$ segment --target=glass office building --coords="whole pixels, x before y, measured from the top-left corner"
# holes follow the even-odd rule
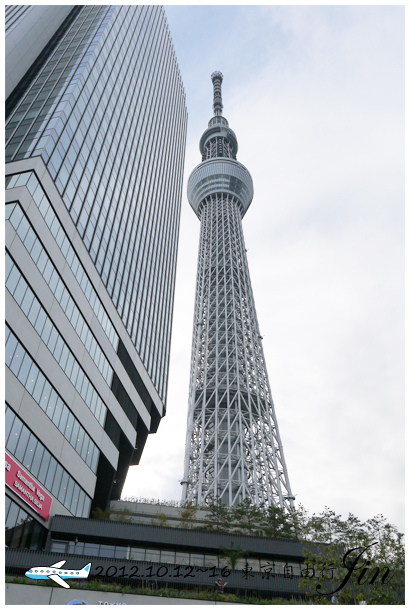
[[[39,46],[36,31],[44,20],[54,20],[54,32],[47,31],[47,39],[6,100],[6,471],[9,464],[6,513],[8,541],[13,546],[36,546],[39,528],[55,513],[87,517],[93,506],[105,507],[109,500],[119,498],[128,468],[139,461],[148,434],[156,431],[165,412],[187,115],[184,91],[163,7],[155,6],[87,6],[65,6],[55,15],[56,7],[31,7],[24,11],[9,6],[6,13],[6,63],[18,66]]]

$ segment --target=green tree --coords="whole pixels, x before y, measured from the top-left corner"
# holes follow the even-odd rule
[[[234,570],[239,559],[243,557],[247,557],[249,553],[245,550],[239,547],[235,548],[232,542],[228,548],[221,546],[220,549],[220,555],[229,559],[230,567]]]
[[[252,504],[250,500],[247,498],[231,510],[232,530],[235,533],[241,533],[247,535],[255,535],[259,536],[263,535],[264,528],[263,526],[265,515],[264,510],[259,507]]]
[[[381,514],[363,523],[350,513],[346,521],[326,507],[320,515],[313,515],[304,531],[309,533],[309,539],[305,541],[304,555],[306,564],[300,585],[313,597],[315,603],[330,603],[330,594],[335,593],[340,604],[356,604],[363,600],[370,604],[399,604],[404,602],[404,550],[402,536],[394,525],[388,524]]]
[[[220,498],[212,498],[211,502],[207,507],[207,513],[204,519],[205,524],[204,529],[211,531],[224,532],[229,532],[231,528],[230,521],[230,511],[227,506],[223,504]]]
[[[271,506],[264,512],[264,516],[262,521],[263,535],[274,538],[280,538],[297,539],[297,533],[294,520],[292,516],[280,507]]]
[[[151,521],[151,525],[166,526],[167,524],[167,517],[166,513],[158,512],[152,517]]]
[[[196,516],[197,510],[197,506],[190,502],[188,502],[183,505],[178,510],[181,520],[179,527],[187,529],[192,529],[195,523]]]
[[[113,511],[110,507],[105,510],[103,510],[99,507],[95,507],[91,513],[91,518],[95,519],[104,520],[110,520]]]
[[[306,508],[299,504],[298,506],[292,509],[288,515],[288,520],[292,523],[292,527],[297,539],[301,541],[311,539],[310,533],[311,533],[310,515]]]
[[[118,511],[116,511],[112,514],[111,519],[116,521],[129,523],[133,523],[133,518],[134,514],[132,510],[125,508]]]

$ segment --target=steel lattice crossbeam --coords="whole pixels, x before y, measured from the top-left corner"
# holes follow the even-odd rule
[[[193,170],[188,182],[188,198],[201,223],[193,338],[185,467],[183,486],[183,500],[205,505],[213,498],[220,498],[225,505],[233,506],[247,498],[257,505],[291,507],[294,499],[290,487],[271,394],[251,286],[242,227],[242,218],[252,200],[253,188],[251,176],[244,166],[236,161],[237,141],[225,118],[221,116],[222,103],[221,92],[222,74],[213,73],[215,115],[201,139],[202,163]]]

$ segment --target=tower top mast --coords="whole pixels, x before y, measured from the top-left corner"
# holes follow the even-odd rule
[[[223,107],[222,100],[221,86],[223,78],[223,74],[219,71],[214,71],[211,76],[212,80],[214,89],[213,104],[214,116],[222,116],[222,111]]]

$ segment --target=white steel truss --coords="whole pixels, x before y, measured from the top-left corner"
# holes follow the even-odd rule
[[[293,500],[271,394],[251,286],[242,228],[242,217],[250,203],[253,193],[250,175],[236,160],[223,164],[221,157],[235,159],[236,138],[223,117],[216,115],[223,120],[221,129],[226,145],[215,149],[213,160],[209,161],[209,142],[213,134],[215,122],[210,121],[210,126],[201,139],[202,152],[207,151],[206,160],[191,173],[188,186],[189,200],[201,220],[201,229],[198,264],[190,384],[188,422],[183,489],[183,499],[200,505],[208,503],[214,498],[220,498],[225,505],[233,506],[247,498],[259,506],[293,507]],[[214,100],[216,90],[221,108],[220,85],[222,74],[214,73]],[[215,87],[220,75],[219,89]]]

